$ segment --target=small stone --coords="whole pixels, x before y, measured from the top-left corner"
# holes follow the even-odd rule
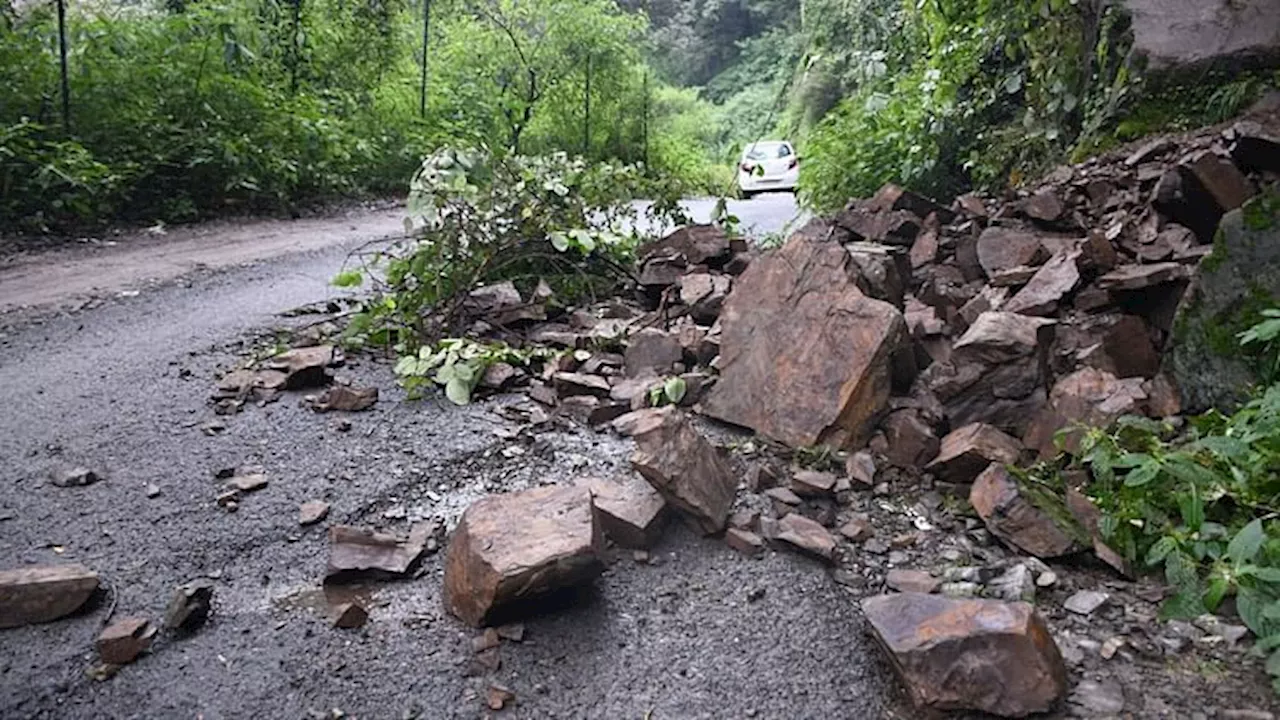
[[[102,476],[87,467],[77,466],[60,468],[53,470],[50,475],[50,482],[57,487],[82,487],[94,484],[102,480]]]
[[[190,632],[203,624],[211,612],[215,585],[210,578],[198,578],[176,588],[166,612],[164,627],[171,631],[181,630]]]
[[[941,581],[925,571],[901,569],[894,569],[887,574],[885,583],[887,587],[900,592],[906,592],[931,593],[936,592],[941,584]]]
[[[504,687],[496,685],[491,685],[486,692],[486,703],[489,709],[496,711],[501,711],[509,704],[515,701],[516,697],[514,693]]]
[[[1036,586],[1042,588],[1052,587],[1058,581],[1058,577],[1056,573],[1052,571],[1046,571],[1037,576],[1036,581]]]
[[[329,503],[319,500],[312,500],[300,504],[298,522],[300,526],[309,526],[320,522],[326,518],[330,510]]]
[[[978,596],[981,591],[981,585],[974,582],[944,582],[939,587],[939,592],[943,595],[949,598],[973,598]]]
[[[146,497],[153,499],[160,496],[162,492],[160,487],[154,483],[150,483],[146,486],[145,491]]]
[[[122,665],[130,663],[149,648],[157,631],[146,618],[127,617],[117,620],[103,630],[96,640],[96,647],[102,662],[114,665]]]
[[[725,534],[725,541],[731,548],[748,557],[757,557],[764,551],[764,540],[757,534],[747,530],[730,527]]]
[[[496,628],[486,628],[481,635],[472,638],[471,644],[473,653],[480,653],[500,646],[500,637],[497,632]]]
[[[805,470],[794,473],[791,480],[791,488],[798,496],[819,497],[829,496],[833,493],[836,483],[836,478],[832,473]]]
[[[525,626],[521,623],[512,623],[499,626],[496,629],[496,634],[501,638],[513,642],[523,642],[525,635]]]
[[[1119,636],[1114,636],[1105,641],[1102,645],[1099,651],[1102,658],[1109,660],[1126,644],[1126,638]]]
[[[328,529],[329,547],[329,559],[326,571],[326,582],[338,582],[384,576],[399,577],[408,573],[425,552],[429,541],[439,530],[440,526],[433,523],[424,523],[411,528],[407,538],[387,533],[378,533],[366,528],[332,524]]]
[[[992,463],[974,482],[969,496],[970,502],[991,532],[1002,540],[1037,557],[1044,558],[1058,557],[1075,551],[1080,547],[1075,538],[1080,529],[1072,524],[1071,518],[1064,505],[1060,514],[1050,515],[1026,497],[1016,481],[1001,463]]]
[[[779,530],[776,539],[792,546],[808,554],[828,562],[832,561],[835,547],[835,540],[823,526],[816,522],[796,513],[792,513],[779,520]]]
[[[674,507],[705,534],[716,534],[724,529],[737,492],[738,477],[713,445],[695,429],[684,412],[668,407],[643,418],[635,429],[636,451],[630,458],[631,465]]]
[[[229,479],[227,484],[228,488],[242,493],[253,492],[265,488],[268,484],[268,480],[266,475],[261,473],[255,473],[251,474],[238,475]]]
[[[883,555],[889,552],[889,547],[888,542],[880,538],[874,537],[864,542],[863,548],[866,552],[877,555]]]
[[[876,466],[872,454],[863,450],[851,454],[846,462],[846,473],[851,480],[862,486],[871,487],[875,485]]]
[[[874,529],[868,516],[866,515],[855,515],[850,520],[840,527],[839,531],[841,535],[854,542],[863,542],[871,539],[874,535]]]
[[[1090,615],[1107,603],[1110,597],[1108,593],[1096,591],[1083,590],[1075,593],[1067,599],[1063,606],[1069,611],[1081,615]]]
[[[1034,603],[1036,594],[1036,586],[1029,568],[1024,564],[1016,564],[1008,569],[1003,574],[991,581],[989,588],[991,595],[996,598],[1012,602],[1022,601],[1023,602]]]
[[[378,387],[356,388],[343,385],[336,385],[322,392],[311,404],[312,409],[318,412],[340,411],[345,412],[359,412],[371,409],[378,402],[379,392]]]
[[[368,621],[368,611],[359,603],[352,602],[340,605],[335,609],[333,623],[334,628],[353,629],[361,627]]]

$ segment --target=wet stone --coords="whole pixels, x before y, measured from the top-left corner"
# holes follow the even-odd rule
[[[81,565],[55,565],[30,567],[0,572],[0,628],[9,628],[52,621],[73,613],[84,605],[100,585],[98,575]]]
[[[156,629],[146,618],[126,617],[115,621],[101,632],[95,643],[99,656],[104,663],[122,665],[130,663],[149,648],[156,634]]]

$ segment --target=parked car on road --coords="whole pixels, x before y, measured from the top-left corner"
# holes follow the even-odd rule
[[[744,149],[738,168],[738,186],[740,195],[746,200],[758,193],[779,191],[795,192],[799,177],[799,158],[792,144],[786,141],[759,141],[748,146]]]

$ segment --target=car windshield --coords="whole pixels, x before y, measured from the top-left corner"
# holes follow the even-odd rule
[[[749,160],[755,160],[759,161],[768,159],[789,157],[792,153],[789,145],[785,143],[759,143],[750,147],[746,153],[745,158]]]

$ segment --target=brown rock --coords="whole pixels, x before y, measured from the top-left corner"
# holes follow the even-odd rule
[[[1046,351],[1052,335],[1051,328],[1056,324],[1053,320],[1028,317],[1017,313],[993,311],[981,314],[955,344],[955,350],[964,354],[968,358],[987,363],[999,363],[1035,356]]]
[[[1030,217],[1035,220],[1052,223],[1061,218],[1065,210],[1064,206],[1060,198],[1051,190],[1046,189],[1035,193],[1023,203],[1023,211]]]
[[[835,217],[837,227],[848,232],[854,240],[909,247],[914,241],[920,231],[922,222],[920,217],[908,211],[884,211],[866,207],[850,207]],[[806,238],[797,238],[793,236],[791,240],[806,240]]]
[[[918,269],[937,261],[939,252],[939,237],[937,228],[926,228],[916,239],[912,245],[909,255],[910,264],[913,269]]]
[[[1110,373],[1086,366],[1058,380],[1049,396],[1049,409],[1039,416],[1024,438],[1025,445],[1040,450],[1041,457],[1048,457],[1056,453],[1054,437],[1058,430],[1081,426],[1106,427],[1123,415],[1143,414],[1147,402],[1142,378],[1119,379]],[[1074,428],[1064,439],[1066,450],[1071,451],[1077,449],[1084,431]]]
[[[647,259],[658,256],[678,256],[689,266],[706,264],[716,268],[728,260],[731,254],[731,245],[728,237],[722,229],[714,225],[690,225],[678,229],[661,239],[642,246],[638,254],[641,259]]]
[[[683,350],[677,337],[654,328],[645,328],[628,338],[628,344],[625,354],[625,362],[626,374],[631,377],[637,377],[648,374],[653,375],[662,375],[670,373],[676,363],[680,362],[683,356]]]
[[[230,478],[227,482],[227,488],[243,493],[255,492],[268,486],[268,479],[266,475],[262,473],[248,473],[250,474],[236,475]]]
[[[943,438],[940,451],[926,469],[944,482],[969,484],[992,463],[1017,464],[1023,449],[1021,442],[992,426],[980,423],[972,423],[954,431]]]
[[[376,577],[384,575],[402,576],[408,573],[424,552],[428,541],[437,530],[432,524],[422,524],[412,528],[407,539],[390,534],[375,532],[369,529],[343,525],[331,526],[328,531],[330,550],[325,582],[338,582],[368,576]]]
[[[976,217],[985,218],[988,216],[988,212],[981,198],[972,194],[965,194],[956,198],[956,204],[967,213]]]
[[[748,557],[757,557],[764,551],[764,540],[757,534],[748,530],[737,528],[729,528],[725,534],[725,541],[734,550]]]
[[[1004,288],[1014,288],[1022,286],[1029,282],[1039,271],[1040,267],[1018,266],[1011,268],[1000,270],[992,274],[989,284],[991,287]]]
[[[1161,373],[1144,383],[1142,389],[1147,396],[1147,407],[1150,415],[1157,418],[1165,418],[1178,415],[1182,412],[1180,394],[1176,385],[1167,375]]]
[[[880,644],[889,655],[898,674],[916,705],[938,710],[976,710],[1006,717],[1020,717],[1049,710],[1067,691],[1067,671],[1059,651],[1043,619],[1028,604],[981,600],[955,600],[935,595],[906,593],[867,598],[860,604]]]
[[[867,201],[867,205],[883,211],[897,210],[910,212],[920,218],[927,218],[931,215],[935,215],[937,220],[943,224],[948,224],[955,220],[955,213],[951,210],[928,198],[891,183],[881,187],[874,197]]]
[[[802,470],[795,473],[791,479],[791,488],[798,496],[811,497],[824,497],[833,494],[836,484],[836,477],[831,473],[808,470]]]
[[[797,237],[780,250],[762,256],[738,280],[722,312],[721,378],[703,402],[704,414],[746,427],[795,447],[823,444],[842,448],[866,438],[875,417],[889,399],[892,357],[907,335],[901,313],[890,304],[866,297],[850,280],[850,255],[838,245],[811,242]]]
[[[875,485],[876,467],[875,461],[871,453],[864,451],[859,451],[849,455],[846,461],[846,473],[852,481],[865,487],[871,487]]]
[[[501,326],[542,321],[546,320],[545,304],[536,297],[526,302],[512,282],[508,281],[480,287],[470,291],[465,304],[467,312],[484,318],[492,324]]]
[[[1041,267],[1025,286],[1006,303],[1002,309],[1007,312],[1011,312],[1042,316],[1053,314],[1068,295],[1076,288],[1080,281],[1080,275],[1077,264],[1081,254],[1078,250],[1054,256]]]
[[[70,614],[81,608],[98,587],[99,579],[97,574],[80,565],[58,565],[30,567],[0,572],[0,628],[9,628],[52,621]]]
[[[520,374],[515,367],[505,362],[495,362],[486,367],[480,383],[481,386],[492,390],[502,390]]]
[[[295,390],[323,386],[329,381],[325,368],[335,364],[336,357],[334,345],[319,345],[313,347],[295,348],[272,357],[268,362],[267,368],[284,372],[286,376],[284,389]]]
[[[1039,237],[1028,232],[999,227],[989,227],[982,232],[977,241],[977,254],[979,263],[988,277],[1000,271],[1020,266],[1037,266],[1048,256]]]
[[[1217,205],[1220,214],[1240,207],[1257,193],[1253,185],[1228,158],[1221,157],[1207,151],[1190,164],[1190,171]]]
[[[942,582],[926,571],[901,569],[893,569],[887,574],[885,582],[886,586],[898,592],[932,593],[937,591]]]
[[[515,694],[508,689],[497,685],[491,685],[486,692],[486,704],[489,709],[495,711],[501,711],[509,704],[514,702],[516,698]]]
[[[966,327],[974,322],[982,313],[1000,310],[1009,297],[1009,289],[987,285],[959,309],[959,315],[964,321]]]
[[[1030,499],[1001,463],[993,463],[975,479],[970,494],[970,502],[993,535],[1025,552],[1043,559],[1058,557],[1078,551],[1080,547],[1077,540],[1080,530],[1072,521],[1065,507],[1055,508],[1061,512],[1047,512]],[[1061,503],[1057,498],[1051,498],[1042,490],[1035,499],[1042,504]]]
[[[126,617],[117,620],[103,630],[98,637],[95,644],[101,660],[105,663],[113,665],[124,665],[130,663],[149,648],[157,632],[156,628],[145,618]]]
[[[687,270],[687,262],[680,256],[657,256],[640,261],[640,271],[638,277],[639,284],[647,288],[662,289],[674,285]]]
[[[725,275],[713,275],[706,273],[691,273],[680,278],[680,300],[690,308],[690,314],[695,321],[704,325],[709,325],[715,322],[721,311],[724,301],[732,287],[732,279]]]
[[[1160,356],[1153,340],[1151,329],[1141,317],[1116,313],[1107,313],[1077,318],[1060,326],[1055,341],[1055,350],[1061,357],[1063,366],[1060,372],[1068,372],[1082,365],[1106,371],[1118,377],[1153,377],[1160,369]]]
[[[478,627],[489,623],[500,614],[518,610],[521,603],[545,594],[591,581],[602,571],[603,535],[593,513],[591,493],[585,488],[552,486],[483,498],[466,509],[449,543],[445,565],[443,600],[446,610],[468,624]]]
[[[334,609],[332,624],[334,628],[349,629],[356,629],[365,625],[369,617],[367,609],[357,602],[350,602],[339,605]]]
[[[868,516],[860,514],[854,516],[843,525],[839,529],[840,534],[851,541],[856,542],[862,542],[874,536],[874,529]]]
[[[319,500],[312,500],[300,504],[298,522],[300,526],[309,526],[320,522],[326,518],[330,510],[329,503]]]
[[[921,467],[938,453],[939,441],[931,426],[923,420],[917,410],[909,408],[891,412],[882,424],[888,446],[886,456],[891,464],[904,468]]]
[[[817,558],[830,562],[834,559],[835,540],[822,525],[797,513],[791,513],[782,518],[779,522],[778,532],[775,538]]]
[[[210,578],[196,578],[176,588],[166,610],[164,627],[171,631],[193,631],[203,624],[211,613],[215,585]]]
[[[553,384],[560,398],[565,398],[577,396],[591,396],[599,398],[606,398],[610,396],[610,386],[608,381],[601,376],[570,372],[556,372],[553,377]]]
[[[1128,265],[1119,267],[1098,278],[1098,288],[1105,290],[1140,290],[1167,283],[1186,279],[1189,273],[1184,265],[1174,262],[1165,262],[1146,265]]]
[[[318,412],[340,411],[347,412],[355,412],[368,410],[376,404],[379,396],[378,387],[356,388],[340,385],[336,385],[325,390],[311,405],[312,409]]]
[[[606,536],[623,548],[644,549],[650,547],[659,539],[665,517],[666,503],[660,494],[646,482],[638,478],[629,477],[617,482],[600,478],[589,478],[582,483],[589,489],[592,495],[597,522]]]
[[[906,291],[911,279],[911,269],[909,260],[900,249],[872,243],[849,243],[845,245],[856,269],[855,282],[858,288],[869,297],[888,302],[898,308],[902,308]]]
[[[684,412],[665,407],[660,414],[652,415],[635,435],[638,450],[631,456],[631,464],[667,501],[707,534],[719,533],[724,528],[736,493],[737,479],[731,468],[715,448],[689,422]]]

